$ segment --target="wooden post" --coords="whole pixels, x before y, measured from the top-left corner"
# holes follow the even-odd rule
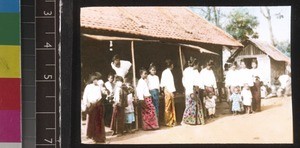
[[[133,76],[133,80],[134,92],[135,96],[136,96],[137,92],[136,94],[136,70],[135,63],[134,48],[134,41],[131,41],[131,50],[132,62]],[[138,130],[138,106],[137,108],[138,104],[138,102],[137,104],[135,107],[135,118],[136,126],[136,130]],[[136,97],[135,97],[135,101],[136,101]]]
[[[180,58],[181,70],[183,74],[183,65],[182,52],[181,45],[179,45],[179,54]]]

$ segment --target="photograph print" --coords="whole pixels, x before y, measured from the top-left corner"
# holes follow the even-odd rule
[[[106,7],[94,6],[92,7],[81,7],[80,14],[81,87],[81,143],[86,144],[229,144],[293,144],[293,125],[291,79],[291,43],[291,6],[223,7],[210,6],[196,7],[147,7]]]

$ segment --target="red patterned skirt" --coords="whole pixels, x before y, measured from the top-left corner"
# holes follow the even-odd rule
[[[151,97],[149,97],[144,99],[145,105],[146,106],[142,106],[142,126],[143,130],[159,129],[157,128],[159,128],[158,121],[156,116],[155,109],[154,105],[153,105]]]

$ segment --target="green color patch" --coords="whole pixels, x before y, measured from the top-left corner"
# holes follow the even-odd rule
[[[20,17],[19,13],[0,13],[0,45],[20,45]]]

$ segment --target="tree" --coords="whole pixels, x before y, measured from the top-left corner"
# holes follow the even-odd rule
[[[276,47],[278,49],[283,53],[289,57],[290,57],[291,47],[291,45],[289,41],[280,41],[282,42],[277,42]]]
[[[273,34],[273,30],[271,20],[272,18],[270,13],[270,9],[267,7],[265,7],[266,12],[265,13],[262,7],[260,7],[260,11],[262,14],[267,20],[269,28],[270,35],[271,41],[274,47],[275,45],[276,47],[276,41]],[[282,15],[277,15],[277,19],[278,17],[279,19],[283,17]]]
[[[249,12],[244,9],[239,9],[231,12],[228,16],[229,23],[226,26],[226,31],[230,34],[236,39],[242,42],[248,39],[250,38],[248,37],[254,38],[258,38],[258,33],[254,31],[258,25],[259,23],[257,19],[257,17],[250,15]]]
[[[208,7],[210,6],[203,8],[195,7],[191,7],[191,10],[196,13],[202,16],[210,22],[214,24],[220,28],[222,28],[221,23],[221,18],[225,16],[222,12],[221,14],[221,9],[216,7]]]

